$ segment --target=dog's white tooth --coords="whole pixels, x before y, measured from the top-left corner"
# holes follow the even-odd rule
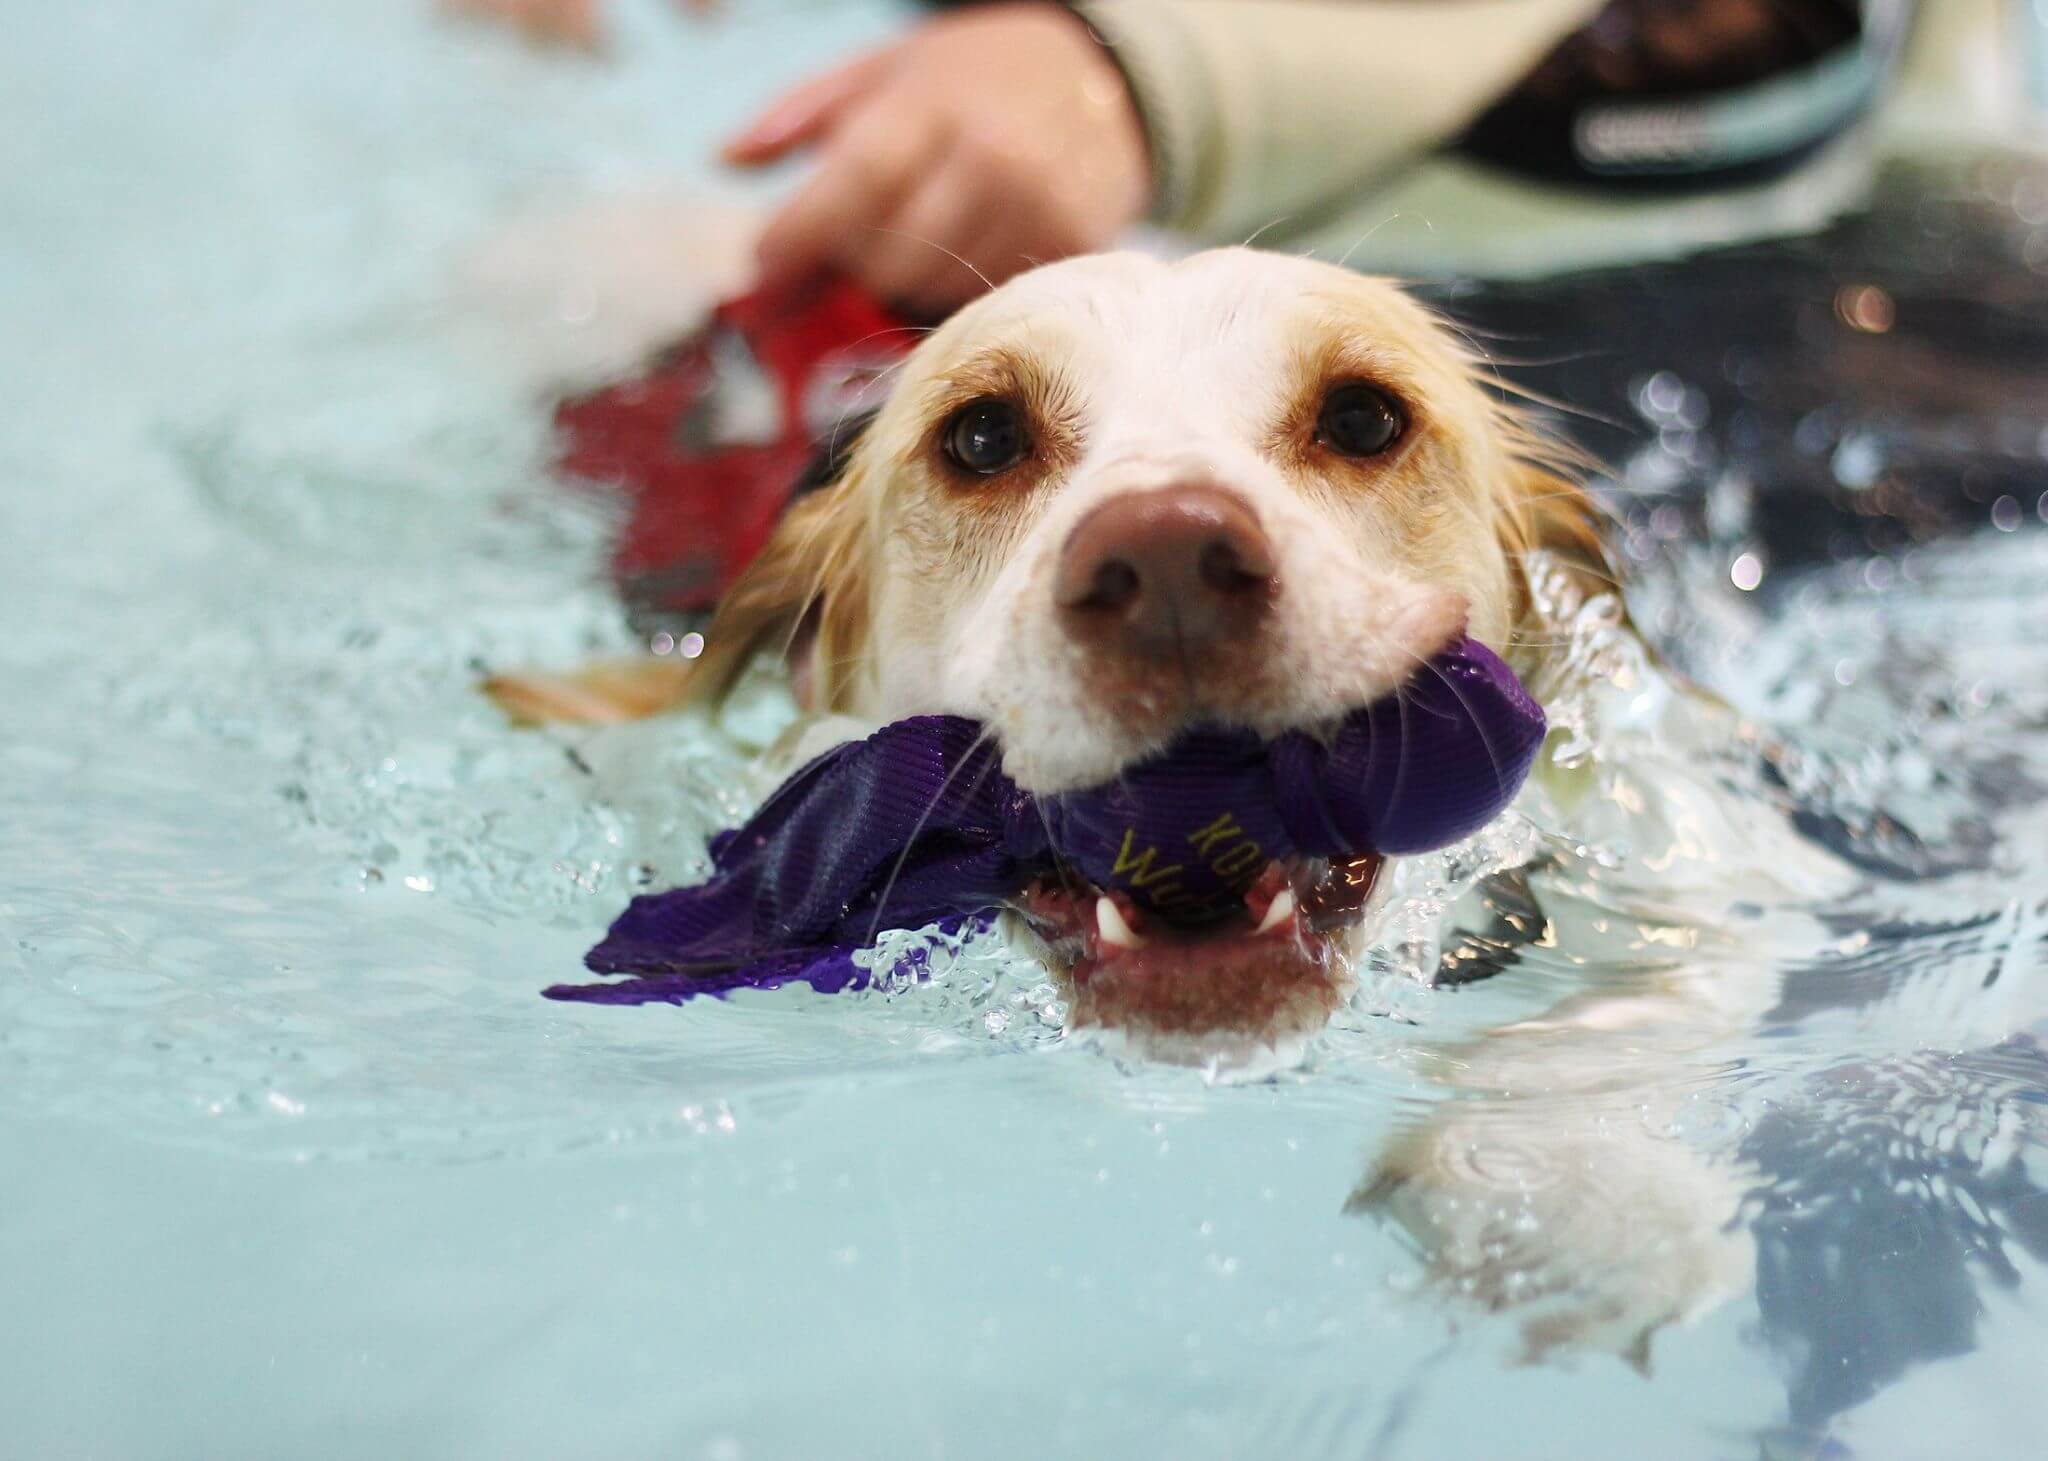
[[[1103,942],[1115,947],[1132,950],[1144,947],[1146,941],[1132,929],[1113,900],[1107,896],[1099,896],[1096,906],[1096,919],[1099,936]]]
[[[1293,915],[1296,905],[1295,895],[1291,889],[1283,889],[1273,899],[1254,936],[1265,934],[1279,927]]]

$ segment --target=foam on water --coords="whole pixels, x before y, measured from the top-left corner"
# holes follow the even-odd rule
[[[1966,1411],[1979,1454],[2019,1454],[2039,1432],[2048,1225],[2048,896],[2048,654],[2039,447],[2011,405],[1933,426],[1884,406],[1785,431],[1782,450],[1867,488],[1894,479],[1984,518],[1979,533],[1798,558],[1770,418],[1743,426],[1683,369],[1719,346],[1629,361],[1648,445],[1619,452],[1639,624],[1722,705],[1697,697],[1620,627],[1618,603],[1546,590],[1562,667],[1542,690],[1564,730],[1541,786],[1473,844],[1402,867],[1352,1005],[1300,1064],[1248,1085],[1111,1056],[1063,1037],[1058,990],[999,940],[887,934],[877,967],[917,954],[925,976],[835,1000],[796,990],[622,1011],[541,1001],[632,891],[692,876],[707,838],[766,791],[749,759],[790,713],[764,679],[722,720],[514,733],[473,691],[480,673],[638,647],[601,575],[607,511],[546,479],[539,363],[616,361],[636,302],[529,262],[591,232],[534,218],[606,216],[681,172],[744,100],[888,23],[882,7],[769,15],[691,31],[640,5],[617,67],[549,62],[395,0],[323,7],[106,1],[15,16],[0,76],[1,249],[0,484],[0,827],[0,1411],[21,1454],[1444,1455],[1716,1456],[1846,1445],[1867,1456],[1927,1455]],[[1980,287],[2006,344],[2036,318]]]

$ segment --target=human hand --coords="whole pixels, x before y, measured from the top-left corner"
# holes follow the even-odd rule
[[[792,282],[824,268],[843,270],[885,299],[924,312],[941,313],[1037,262],[1101,248],[1143,213],[1151,187],[1149,160],[1142,126],[1122,74],[1080,18],[1054,4],[1027,1],[979,6],[927,22],[904,40],[803,83],[777,100],[725,144],[723,157],[738,166],[760,166],[809,147],[818,149],[816,171],[767,224],[756,248],[762,283]]]

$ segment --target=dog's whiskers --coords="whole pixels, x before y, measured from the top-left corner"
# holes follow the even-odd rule
[[[985,289],[993,290],[996,286],[981,269],[960,255],[933,240],[911,232],[879,225],[868,225],[869,231],[904,238],[912,242],[922,244],[946,256],[972,273]]]
[[[1395,222],[1412,216],[1418,219],[1427,231],[1434,233],[1434,223],[1425,215],[1397,211],[1382,219],[1357,237],[1335,262],[1337,267],[1347,267],[1352,256],[1382,229]]]

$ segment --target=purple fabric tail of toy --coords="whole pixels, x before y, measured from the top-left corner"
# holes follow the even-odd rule
[[[667,1002],[802,981],[825,993],[863,986],[869,975],[851,957],[883,930],[984,918],[1039,877],[1072,872],[1175,923],[1199,923],[1232,909],[1271,859],[1417,854],[1455,843],[1497,817],[1523,785],[1547,730],[1544,714],[1501,659],[1468,638],[1436,656],[1400,691],[1350,714],[1325,736],[1293,731],[1267,741],[1246,730],[1199,726],[1101,788],[1041,798],[1022,791],[1002,773],[1000,749],[977,722],[947,715],[908,718],[826,753],[789,779],[747,823],[713,839],[713,874],[699,884],[635,898],[585,960],[592,972],[635,976],[623,982],[548,988],[549,998],[601,1003]]]

